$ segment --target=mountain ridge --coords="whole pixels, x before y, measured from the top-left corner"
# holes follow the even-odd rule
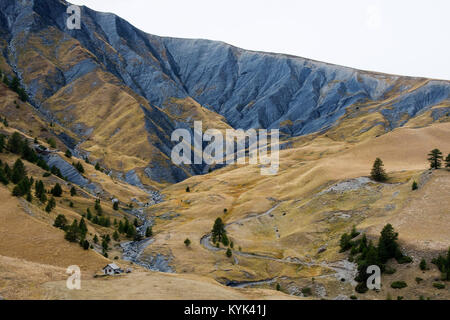
[[[209,127],[258,128],[279,128],[284,139],[329,130],[339,124],[349,113],[349,108],[380,113],[385,132],[403,125],[411,118],[441,103],[448,103],[450,95],[450,82],[416,77],[405,77],[355,69],[280,53],[261,52],[242,49],[222,42],[200,39],[184,39],[151,35],[134,27],[125,20],[111,13],[100,13],[82,5],[81,30],[67,30],[65,23],[67,2],[56,0],[47,1],[39,0],[20,2],[6,0],[0,7],[0,32],[6,36],[1,59],[18,74],[34,105],[44,113],[70,131],[75,145],[109,168],[126,175],[136,168],[140,180],[168,183],[177,182],[210,169],[204,165],[177,167],[167,162],[173,145],[168,133],[178,128],[192,129],[193,120],[205,120],[206,109],[214,113],[206,116],[212,120]],[[111,104],[120,109],[116,114],[126,114],[129,110],[111,100],[117,94],[113,92],[124,92],[128,100],[137,107],[133,113],[138,121],[145,119],[145,128],[149,146],[140,145],[147,154],[152,154],[151,159],[134,151],[123,155],[136,157],[130,164],[121,168],[118,161],[92,150],[86,139],[94,139],[99,146],[106,145],[113,136],[106,138],[100,127],[103,122],[116,122],[113,118],[88,112],[100,120],[94,122],[75,110],[90,110],[98,104]],[[97,80],[115,88],[103,101],[97,98],[102,87]],[[188,112],[195,105],[199,112],[192,117],[180,119],[179,115]],[[72,89],[83,86],[84,96],[68,97]],[[149,167],[164,173],[159,177],[144,174]],[[79,84],[88,81],[90,86]],[[111,128],[110,133],[121,128]]]

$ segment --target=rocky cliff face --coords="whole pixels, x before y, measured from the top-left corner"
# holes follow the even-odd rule
[[[78,138],[79,147],[109,167],[132,177],[135,184],[140,184],[142,177],[148,181],[175,182],[203,171],[204,166],[180,167],[173,166],[168,159],[172,145],[170,134],[173,129],[181,127],[190,128],[194,119],[207,121],[214,127],[255,128],[279,128],[289,137],[325,130],[337,124],[350,106],[370,106],[369,112],[380,112],[384,118],[385,131],[402,125],[410,118],[438,104],[449,104],[450,86],[449,81],[435,81],[367,72],[286,55],[247,51],[220,42],[166,38],[146,34],[113,14],[101,13],[82,7],[81,30],[68,30],[66,24],[68,3],[61,0],[2,0],[0,4],[1,63],[9,66],[20,78],[35,106],[72,131]],[[134,142],[133,135],[139,135],[139,148],[125,148],[124,144]],[[117,159],[121,155],[134,158],[128,161]],[[102,152],[95,144],[104,150],[114,144],[114,149]],[[133,122],[133,129],[125,130],[128,122]],[[183,116],[195,109],[189,117]],[[119,154],[115,159],[110,153]]]

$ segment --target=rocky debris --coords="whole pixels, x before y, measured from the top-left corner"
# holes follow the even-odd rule
[[[351,212],[329,212],[325,213],[327,216],[327,220],[332,223],[334,222],[338,222],[341,220],[347,220],[351,218],[352,216]]]
[[[146,247],[154,241],[154,239],[143,239],[145,240],[137,241],[131,241],[123,243],[120,244],[121,248],[122,248],[123,252],[122,258],[125,260],[141,265],[141,264],[139,259],[141,254]]]
[[[124,178],[127,183],[138,187],[142,189],[144,189],[144,186],[136,173],[135,169],[131,170],[126,173],[125,174],[125,178]]]
[[[170,267],[170,264],[173,258],[173,256],[169,255],[164,255],[160,253],[157,253],[150,256],[144,257],[141,258],[139,264],[150,270],[168,273],[174,273],[175,271],[171,265]]]
[[[314,291],[316,296],[321,298],[326,297],[327,293],[326,288],[322,285],[319,284],[315,284],[314,287]]]
[[[290,295],[299,296],[303,296],[303,295],[300,288],[299,288],[295,285],[293,284],[291,284],[287,286],[287,291]]]
[[[350,300],[350,298],[348,296],[340,294],[341,295],[336,296],[333,300]]]
[[[347,180],[336,184],[329,188],[318,193],[318,196],[328,193],[332,192],[335,193],[342,193],[348,191],[352,191],[360,189],[364,187],[368,189],[371,187],[367,186],[367,185],[373,181],[366,177],[359,177],[359,178]]]
[[[347,260],[342,260],[337,262],[329,263],[324,262],[323,261],[322,266],[329,268],[335,271],[335,272],[334,276],[340,281],[345,280],[343,281],[348,282],[355,287],[358,283],[354,280],[358,273],[357,264],[349,261]]]
[[[325,252],[327,249],[327,245],[324,245],[320,247],[319,248],[317,252],[319,254]]]
[[[272,279],[267,279],[255,281],[228,281],[226,282],[226,286],[237,288],[241,288],[250,287],[267,284],[272,284],[276,282],[278,278],[270,278]]]
[[[433,173],[433,170],[430,170],[423,172],[420,176],[419,180],[418,185],[419,188],[423,187],[431,178]]]
[[[172,220],[176,218],[181,216],[180,214],[172,211],[171,211],[162,214],[156,217],[163,220]]]
[[[139,241],[132,241],[123,243],[120,245],[123,251],[122,259],[130,261],[147,269],[154,271],[164,272],[169,273],[173,273],[174,269],[169,265],[173,258],[171,255],[164,255],[159,253],[155,253],[148,256],[144,256],[143,252],[150,244],[154,242],[154,239],[149,238]]]
[[[391,211],[396,209],[396,205],[394,204],[388,204],[385,206],[385,210],[387,211]]]
[[[66,177],[68,181],[85,188],[91,192],[95,194],[102,193],[103,191],[101,187],[91,182],[78,172],[78,170],[71,164],[66,161],[61,157],[57,154],[50,154],[42,157],[50,167],[54,166],[60,170],[63,177]]]

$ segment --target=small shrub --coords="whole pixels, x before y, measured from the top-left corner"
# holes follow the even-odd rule
[[[392,283],[391,284],[391,288],[397,289],[401,289],[407,287],[407,286],[406,282],[402,281],[396,281]]]
[[[422,259],[419,266],[421,268],[419,269],[423,271],[427,270],[427,264],[425,260],[426,259]]]
[[[440,283],[436,282],[434,284],[433,282],[433,287],[434,287],[440,290],[445,288],[445,284]]]
[[[403,264],[410,263],[413,261],[411,257],[405,256],[404,255],[398,258],[396,258],[396,259],[399,264]]]
[[[357,286],[356,284],[355,291],[362,294],[367,292],[368,290],[368,289],[365,282],[361,282],[360,284],[359,282]]]

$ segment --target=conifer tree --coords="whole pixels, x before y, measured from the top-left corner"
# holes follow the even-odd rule
[[[381,232],[381,235],[379,239],[378,250],[379,259],[382,263],[386,263],[390,258],[394,258],[398,254],[399,248],[397,243],[398,235],[394,230],[391,224],[387,224]]]
[[[53,188],[52,187],[51,194],[56,197],[61,197],[62,193],[62,189],[60,184],[58,183],[57,182]]]
[[[219,242],[223,242],[224,236],[226,236],[226,232],[224,224],[221,218],[220,217],[216,219],[212,230],[212,239],[213,243]]]
[[[12,170],[11,181],[16,184],[20,182],[26,175],[26,170],[23,163],[20,159],[17,159],[16,162],[15,162]]]
[[[21,136],[18,132],[14,132],[10,137],[8,140],[8,142],[7,147],[9,151],[15,154],[21,154],[22,150],[23,142]]]
[[[153,234],[152,227],[150,226],[148,227],[147,227],[145,236],[148,238],[152,236]]]
[[[381,159],[377,157],[373,165],[373,167],[371,173],[371,178],[376,181],[381,182],[383,182],[387,180],[387,175],[383,167],[384,165]]]
[[[429,156],[428,160],[430,161],[430,168],[433,169],[439,169],[441,166],[442,165],[441,160],[443,159],[442,152],[438,149],[434,149],[427,155]]]
[[[66,228],[67,224],[67,220],[65,216],[63,214],[59,214],[56,218],[53,225],[54,226],[56,227],[64,230]]]

